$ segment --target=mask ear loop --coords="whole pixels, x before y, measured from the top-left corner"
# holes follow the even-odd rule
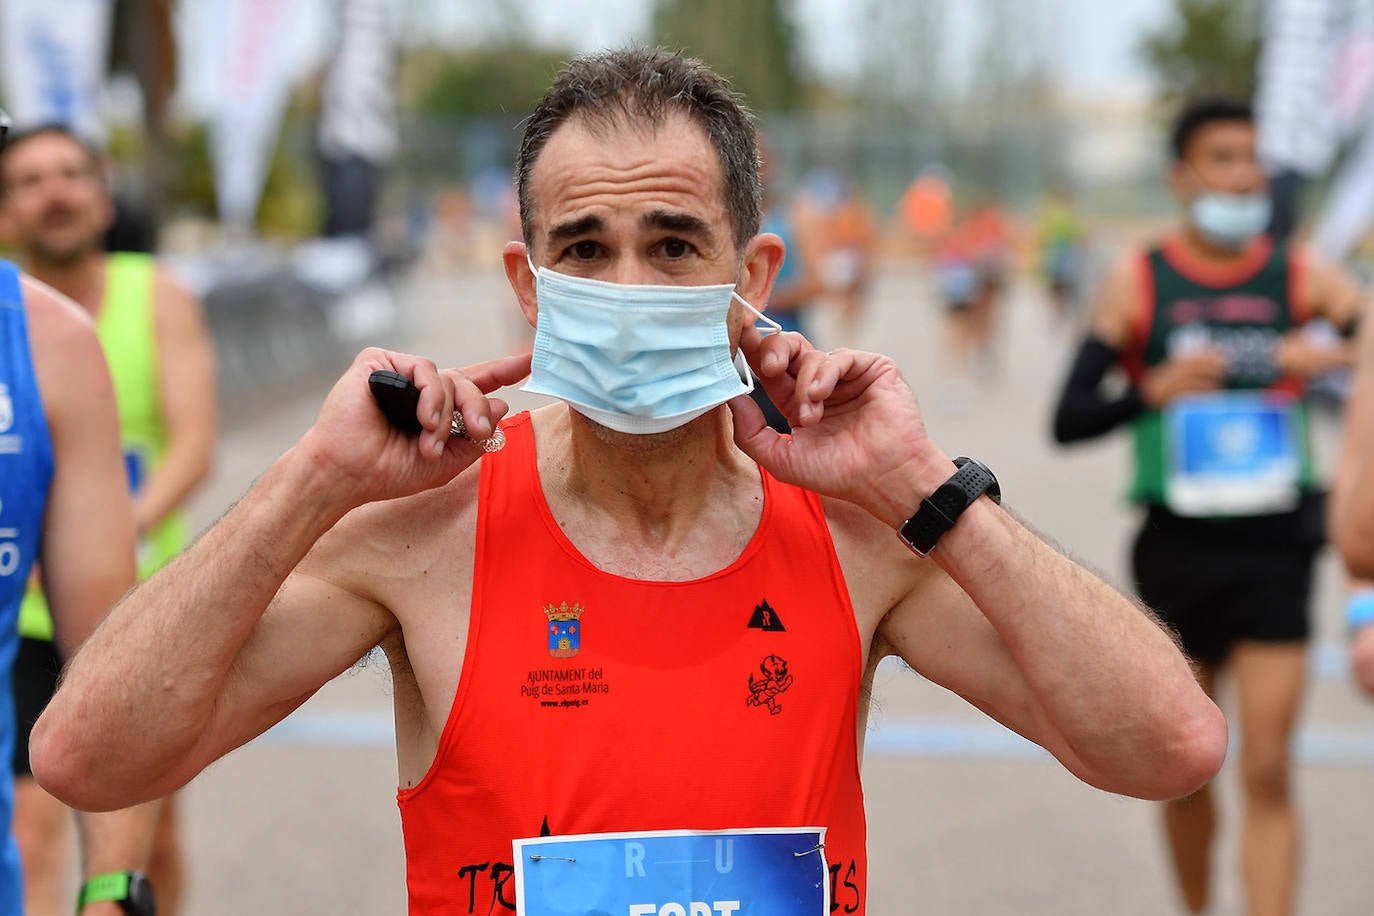
[[[732,292],[732,298],[743,306],[760,321],[764,323],[765,327],[755,326],[757,330],[764,334],[771,332],[776,333],[783,333],[783,328],[779,323],[755,307],[736,292]]]

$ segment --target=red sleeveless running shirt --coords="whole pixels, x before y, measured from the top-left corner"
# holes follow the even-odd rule
[[[866,828],[857,754],[856,717],[862,672],[858,629],[818,496],[762,474],[764,503],[759,529],[730,566],[696,581],[664,582],[627,579],[597,569],[564,535],[549,510],[539,483],[531,418],[526,412],[506,422],[507,447],[482,459],[474,579],[468,641],[457,692],[431,769],[415,787],[399,791],[411,915],[507,913],[515,909],[512,841],[518,838],[629,831],[825,826],[833,912],[863,914],[866,896]]]

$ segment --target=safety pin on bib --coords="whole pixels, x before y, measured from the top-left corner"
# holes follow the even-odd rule
[[[824,843],[819,843],[813,848],[809,850],[801,852],[794,852],[793,855],[798,858],[808,855],[816,853],[824,849],[825,845]]]
[[[544,856],[535,854],[531,854],[529,857],[531,861],[557,860],[575,863],[576,859],[571,857],[551,856]]]

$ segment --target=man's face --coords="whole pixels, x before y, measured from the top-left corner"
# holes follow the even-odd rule
[[[1212,191],[1234,194],[1246,194],[1262,191],[1267,187],[1267,181],[1256,154],[1255,130],[1251,123],[1243,120],[1213,121],[1199,128],[1189,140],[1182,159],[1175,163],[1171,179],[1171,186],[1176,197],[1186,205],[1203,192]]]
[[[102,235],[112,219],[112,206],[95,161],[81,145],[65,135],[52,133],[29,137],[7,152],[0,170],[0,223],[5,233],[29,258],[56,265],[70,264],[98,248]]]
[[[626,284],[698,285],[734,282],[739,265],[725,205],[719,159],[703,131],[683,115],[672,115],[653,133],[622,124],[591,131],[577,117],[556,129],[541,152],[530,175],[532,261],[564,274]]]

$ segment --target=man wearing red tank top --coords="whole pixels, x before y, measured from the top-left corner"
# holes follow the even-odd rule
[[[779,238],[761,233],[755,128],[726,83],[697,60],[634,49],[579,59],[564,69],[527,123],[517,167],[524,237],[504,250],[505,271],[536,336],[534,352],[451,371],[406,354],[366,350],[330,393],[315,424],[190,551],[129,596],[77,656],[33,739],[35,775],[74,806],[103,809],[165,794],[283,717],[378,643],[387,650],[395,683],[401,805],[412,913],[550,912],[544,902],[629,915],[864,913],[866,858],[857,751],[865,720],[862,689],[880,659],[894,654],[1048,750],[1083,781],[1109,791],[1156,799],[1188,794],[1216,774],[1225,752],[1225,724],[1169,636],[1142,609],[1041,541],[998,505],[995,478],[977,462],[953,461],[927,436],[916,401],[890,358],[856,351],[820,352],[797,333],[764,334],[754,326],[784,256]],[[367,391],[376,369],[399,371],[418,386],[418,437],[389,426]],[[523,379],[560,403],[497,424],[509,408],[494,392]],[[790,438],[770,430],[748,393],[754,374],[794,427]]]

